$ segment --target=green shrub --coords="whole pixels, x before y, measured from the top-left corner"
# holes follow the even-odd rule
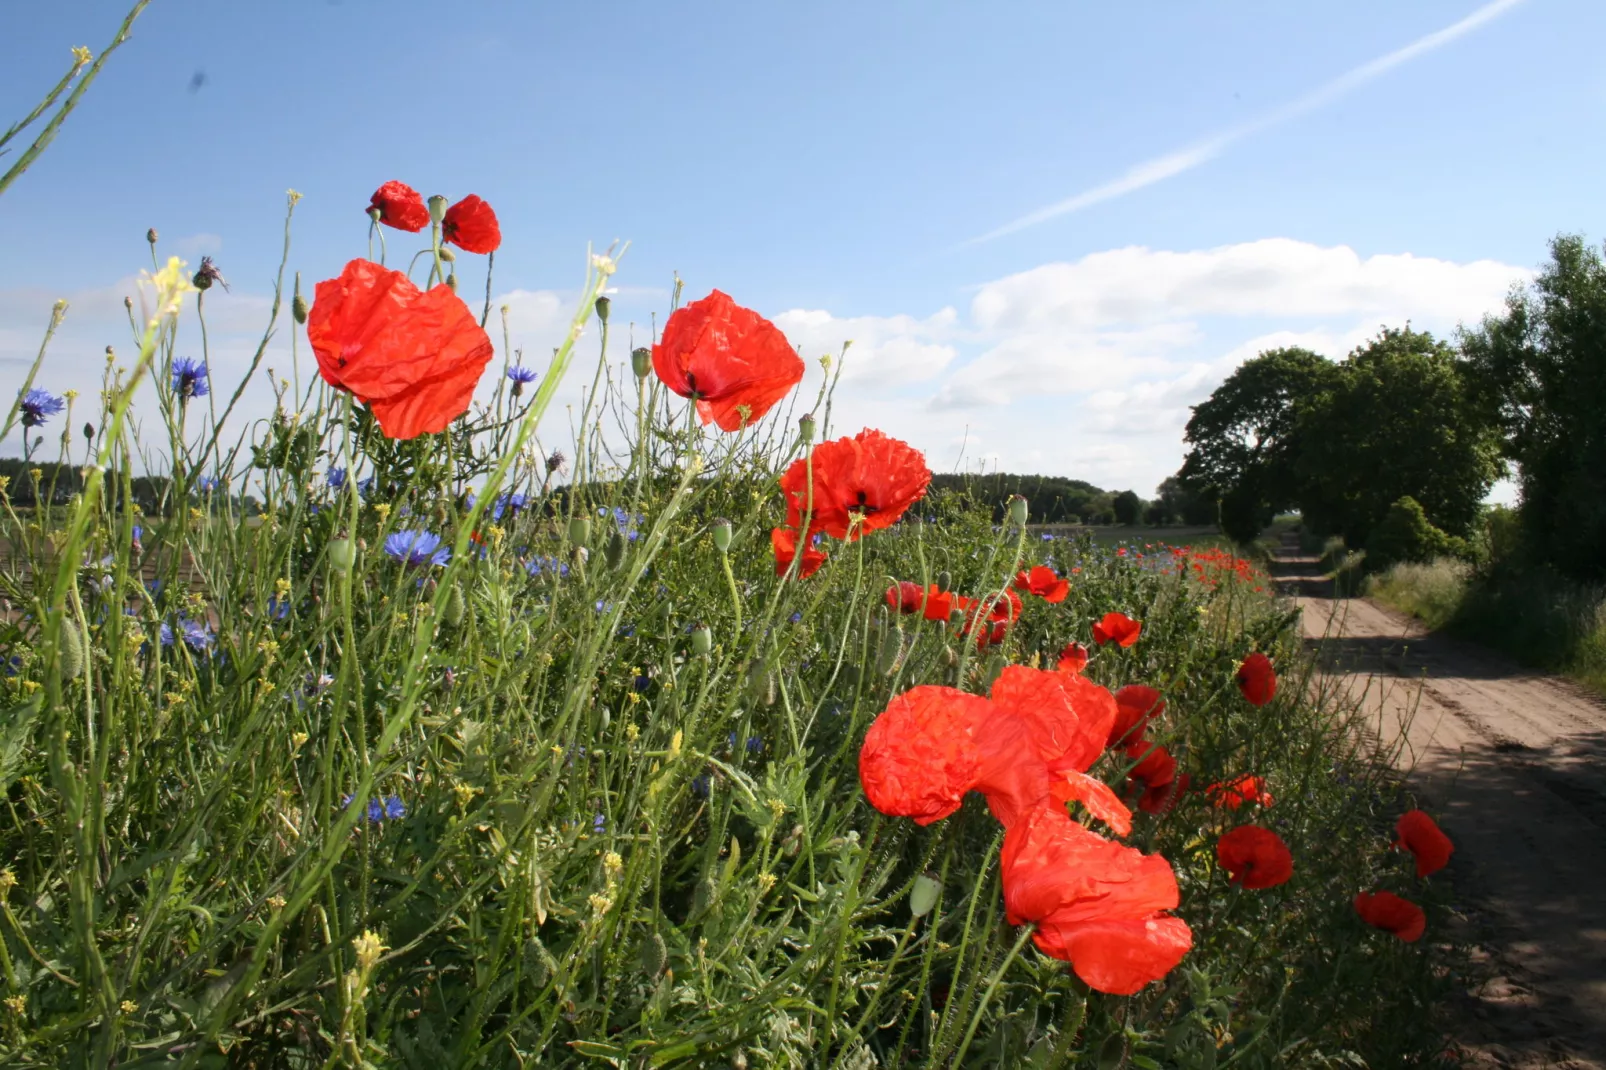
[[[1457,559],[1437,558],[1428,563],[1401,562],[1366,578],[1365,593],[1420,619],[1435,630],[1449,625],[1461,612],[1468,593],[1472,570],[1468,564]]]
[[[1445,533],[1430,522],[1420,504],[1409,495],[1395,501],[1367,540],[1366,548],[1368,568],[1373,572],[1385,570],[1400,562],[1427,562],[1436,557],[1449,555],[1464,557],[1467,553],[1466,543]]]

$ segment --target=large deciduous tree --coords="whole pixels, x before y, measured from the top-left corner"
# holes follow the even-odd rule
[[[1506,455],[1517,463],[1521,498],[1519,513],[1527,545],[1539,558],[1578,578],[1606,579],[1606,267],[1601,254],[1580,236],[1562,235],[1551,241],[1551,259],[1529,288],[1512,293],[1504,314],[1486,318],[1480,327],[1462,334],[1462,349],[1503,432]]]

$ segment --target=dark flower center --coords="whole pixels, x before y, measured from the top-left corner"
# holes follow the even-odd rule
[[[880,511],[880,507],[867,503],[867,495],[865,491],[861,490],[857,492],[857,503],[853,504],[848,507],[848,512],[862,513],[867,515]]]

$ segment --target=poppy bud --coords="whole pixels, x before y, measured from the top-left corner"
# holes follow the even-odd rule
[[[148,228],[146,237],[149,244],[153,246],[158,242],[158,231],[154,228]]]
[[[651,350],[646,347],[638,347],[632,351],[631,358],[633,372],[638,379],[644,379],[652,372],[652,357]]]
[[[615,531],[610,537],[605,549],[605,560],[609,568],[614,569],[618,568],[624,559],[627,544],[622,533]]]
[[[93,441],[95,434],[95,429],[93,424],[89,422],[86,422],[83,429],[86,440]]]
[[[895,672],[902,660],[903,646],[903,634],[900,625],[894,625],[884,637],[878,656],[878,669],[881,674],[889,676]]]
[[[945,645],[942,652],[942,659],[944,664],[949,667],[957,666],[959,659],[958,655],[951,645]]]
[[[714,521],[712,527],[713,540],[718,550],[723,553],[728,550],[732,539],[732,528],[730,523],[727,519],[721,518]]]
[[[343,572],[347,571],[353,566],[355,558],[355,549],[350,539],[342,537],[331,540],[328,546],[329,559],[333,567],[337,570]]]
[[[712,637],[711,630],[705,625],[699,624],[691,631],[691,649],[693,654],[701,656],[710,653],[712,646]]]
[[[125,295],[124,301],[125,311],[132,311],[132,302],[131,297]],[[108,346],[107,351],[108,358],[110,358],[112,351],[112,347]]]
[[[63,676],[68,679],[76,679],[84,672],[85,654],[83,636],[75,622],[69,619],[63,621],[59,634],[58,645],[59,660]]]
[[[449,275],[445,281],[452,293],[456,294],[458,289],[458,282],[457,277],[454,272],[453,274]]]
[[[608,323],[611,300],[607,296],[603,295],[597,298],[595,302],[595,309],[598,319],[605,325]]]
[[[455,254],[449,249],[443,246],[439,251],[440,259],[446,262],[451,263],[455,262]]]
[[[718,887],[712,878],[706,878],[698,884],[694,894],[691,914],[695,916],[704,913],[712,906],[718,895]]]
[[[461,624],[466,612],[466,600],[460,585],[454,584],[449,593],[443,609],[443,618],[448,625],[455,627]]]
[[[439,195],[429,197],[428,208],[432,222],[438,224],[442,221],[449,205],[446,197]]]
[[[965,610],[956,607],[950,611],[949,622],[951,626],[961,626],[965,620]]]
[[[1010,497],[1008,509],[1009,520],[1016,526],[1021,526],[1026,523],[1029,511],[1027,498],[1017,494]]]
[[[294,295],[292,302],[292,313],[295,320],[298,324],[305,324],[308,314],[308,305],[300,289],[300,282],[299,271],[296,275]]]
[[[591,529],[590,518],[583,516],[575,516],[568,522],[568,534],[571,542],[583,546],[588,543]]]
[[[910,899],[910,910],[913,917],[921,917],[929,913],[935,906],[938,895],[941,889],[941,882],[928,872],[917,876],[911,890]]]
[[[599,718],[600,727],[605,731],[611,724],[611,712],[609,708],[605,706],[601,708]]]
[[[816,429],[816,423],[813,413],[802,415],[799,420],[800,437],[805,444],[812,443]]]
[[[656,979],[665,969],[668,961],[668,952],[665,940],[660,934],[654,933],[643,945],[641,956],[641,966],[644,973],[650,978]]]
[[[938,573],[936,579],[936,586],[940,592],[946,592],[952,589],[952,577],[950,571],[944,570]]]

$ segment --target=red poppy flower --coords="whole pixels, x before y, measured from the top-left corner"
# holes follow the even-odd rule
[[[501,242],[501,233],[498,220],[492,207],[477,195],[470,194],[447,209],[441,221],[441,235],[444,241],[454,244],[472,253],[487,254],[496,250]]]
[[[1249,825],[1233,829],[1219,838],[1216,849],[1218,862],[1228,872],[1230,881],[1250,890],[1266,889],[1282,884],[1291,878],[1293,871],[1292,855],[1284,842],[1275,832],[1257,826]]]
[[[812,507],[810,526],[835,538],[851,540],[895,523],[912,504],[924,496],[932,475],[919,451],[874,429],[867,429],[852,437],[822,443],[814,449],[810,458],[798,458],[779,481],[787,500],[789,522],[797,527],[805,510]],[[810,499],[809,473],[812,466],[812,503]]]
[[[936,585],[932,585],[927,588],[923,612],[923,618],[927,620],[946,622],[951,616],[955,603],[956,596],[950,592],[941,592]]]
[[[1119,689],[1113,697],[1117,705],[1117,715],[1112,723],[1106,746],[1111,747],[1140,741],[1150,722],[1162,714],[1166,704],[1158,691],[1145,685],[1133,684]]]
[[[889,609],[904,614],[914,614],[922,611],[926,591],[921,585],[908,581],[902,581],[886,589],[885,599]]]
[[[1012,815],[1041,804],[1045,797],[1061,803],[1076,800],[1122,835],[1130,831],[1130,812],[1106,784],[1083,774],[1100,756],[1116,709],[1108,691],[1085,678],[1019,666],[1007,666],[1000,674],[989,693],[995,713],[978,731],[978,746],[984,762],[977,788],[987,794],[995,813],[1007,827],[1013,819]],[[1042,774],[1037,773],[1032,756],[1042,762]],[[1007,793],[1010,797],[995,803],[993,795]],[[1012,717],[1019,726],[1006,722]]]
[[[1050,604],[1056,604],[1064,601],[1069,592],[1069,581],[1061,578],[1049,567],[1040,565],[1017,574],[1014,583],[1015,590],[1027,592],[1041,597]]]
[[[1103,645],[1112,641],[1124,648],[1129,648],[1138,640],[1142,627],[1141,622],[1135,621],[1120,613],[1110,612],[1093,625],[1093,637],[1096,644]]]
[[[789,527],[772,528],[772,547],[775,557],[777,576],[784,576],[790,567],[797,552],[797,532]],[[828,558],[828,554],[806,545],[803,552],[803,557],[798,574],[799,578],[807,578],[813,575],[824,563]]]
[[[1191,779],[1189,774],[1181,773],[1168,783],[1145,784],[1142,792],[1137,801],[1137,809],[1145,813],[1160,815],[1171,812],[1184,794],[1189,790]]]
[[[1274,798],[1265,789],[1265,782],[1263,778],[1251,775],[1246,775],[1224,783],[1211,784],[1204,791],[1215,807],[1222,809],[1236,810],[1247,802],[1265,807],[1273,806]]]
[[[755,422],[800,381],[805,371],[803,362],[779,328],[753,310],[737,305],[727,294],[718,290],[673,312],[666,323],[661,341],[652,347],[653,370],[672,392],[694,400],[701,424],[716,422],[723,431],[734,431]]]
[[[885,815],[912,817],[919,825],[927,825],[958,810],[965,793],[975,785],[981,761],[974,738],[975,728],[987,718],[990,704],[985,698],[946,687],[921,685],[893,699],[870,727],[860,749],[859,766],[862,786],[871,804]]]
[[[960,632],[964,636],[975,635],[977,645],[982,648],[1003,643],[1009,628],[1019,617],[1023,608],[1022,599],[1012,590],[1005,589],[1001,592],[996,592],[984,600],[973,599],[961,596],[957,600],[957,605],[965,614],[965,620]]]
[[[1402,815],[1396,826],[1398,838],[1393,846],[1408,849],[1416,859],[1416,873],[1418,877],[1425,877],[1444,868],[1454,850],[1453,843],[1430,816],[1420,809],[1414,809]]]
[[[369,405],[386,437],[403,440],[445,429],[450,422],[467,411],[475,387],[493,353],[491,341],[462,300],[444,284],[422,293],[401,272],[388,270],[368,260],[350,260],[339,278],[317,283],[314,305],[307,319],[307,333],[324,379]]]
[[[1067,644],[1060,653],[1057,664],[1057,670],[1063,673],[1074,674],[1080,674],[1087,664],[1089,659],[1089,652],[1083,644],[1074,641]]]
[[[1237,670],[1236,679],[1239,687],[1246,700],[1258,707],[1269,703],[1276,693],[1277,679],[1270,659],[1263,653],[1256,651],[1247,656]]]
[[[1424,934],[1426,922],[1425,914],[1419,906],[1388,891],[1356,894],[1353,902],[1356,912],[1368,924],[1394,935],[1404,942],[1415,942]]]
[[[1033,940],[1043,953],[1068,961],[1079,978],[1096,990],[1117,995],[1131,995],[1176,967],[1192,945],[1191,932],[1184,921],[1164,913],[1177,907],[1179,896],[1174,873],[1164,858],[1108,841],[1071,820],[1062,809],[1042,806],[1007,831],[1000,861],[1008,923],[1036,923]]]
[[[430,215],[421,195],[411,187],[399,181],[392,180],[385,183],[371,196],[370,209],[379,208],[379,222],[396,229],[417,233],[430,223]]]

